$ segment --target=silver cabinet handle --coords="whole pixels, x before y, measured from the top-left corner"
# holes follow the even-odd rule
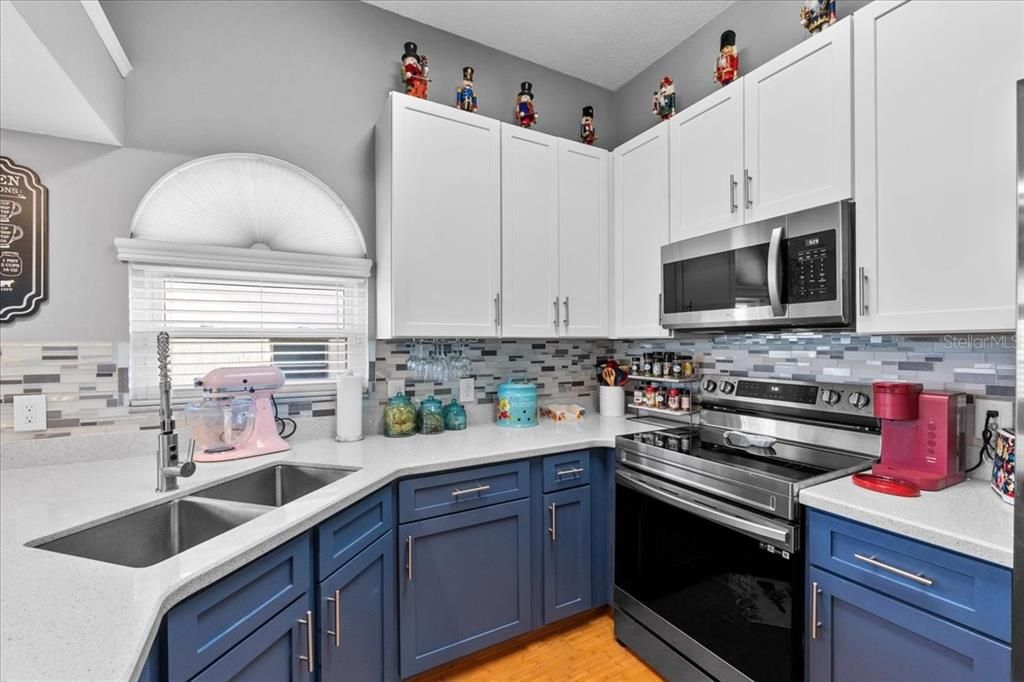
[[[500,328],[502,319],[501,312],[501,296],[500,292],[494,296],[495,313],[494,322],[496,327]]]
[[[751,208],[753,204],[751,197],[751,192],[750,190],[753,177],[749,174],[748,169],[744,168],[744,202],[746,208]]]
[[[564,476],[573,475],[577,475],[583,473],[584,469],[579,467],[572,467],[572,468],[561,470],[556,470],[556,477],[561,478]]]
[[[328,635],[333,636],[335,647],[340,647],[341,641],[341,625],[340,602],[340,589],[334,591],[334,597],[327,597],[326,601],[334,605],[334,630],[327,630]]]
[[[819,621],[818,614],[818,606],[819,596],[822,592],[817,582],[812,582],[812,593],[811,616],[811,636],[812,640],[817,639],[817,632],[822,623]]]
[[[559,298],[556,296],[553,302],[554,310],[554,317],[553,324],[556,329],[560,326],[559,311]]]
[[[306,656],[299,656],[299,660],[307,662],[308,672],[314,673],[314,654],[313,627],[312,612],[307,609],[305,619],[300,619],[297,621],[300,625],[304,625],[306,629]]]
[[[737,184],[734,174],[730,174],[729,179],[730,212],[735,214],[738,209],[738,206],[736,202],[736,192]]]
[[[406,564],[407,572],[407,580],[410,581],[413,579],[413,536],[407,536],[407,560]]]
[[[564,319],[564,326],[567,331],[570,324],[569,319],[569,298],[570,297],[566,296],[563,303],[565,312]]]
[[[549,529],[551,536],[552,541],[557,541],[556,520],[556,504],[552,503],[549,508],[551,512],[551,526]]]
[[[768,266],[767,279],[769,300],[773,316],[780,317],[786,315],[786,309],[781,298],[781,248],[784,235],[784,226],[779,226],[772,229],[768,252]]]
[[[867,314],[868,306],[866,298],[866,287],[867,275],[864,267],[860,266],[858,269],[858,296],[859,312],[860,316],[866,316]]]
[[[867,556],[855,553],[855,558],[872,566],[892,573],[926,586],[932,586],[935,582],[919,573],[915,574],[910,572],[890,565],[880,561],[873,555]]]
[[[490,489],[492,487],[486,484],[484,485],[479,485],[473,488],[462,490],[457,488],[453,490],[451,494],[453,497],[457,497],[468,494],[484,492]]]

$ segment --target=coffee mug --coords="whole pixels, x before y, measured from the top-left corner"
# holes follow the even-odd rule
[[[0,249],[5,249],[10,248],[13,243],[23,237],[24,233],[23,229],[19,226],[6,223],[0,223]]]
[[[21,213],[23,207],[18,203],[9,199],[0,199],[0,223],[7,223],[13,217]]]

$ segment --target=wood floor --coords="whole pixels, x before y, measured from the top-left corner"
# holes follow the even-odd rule
[[[531,635],[527,635],[432,670],[413,678],[413,682],[585,682],[594,681],[655,682],[661,678],[614,639],[612,617],[608,608],[575,617]]]

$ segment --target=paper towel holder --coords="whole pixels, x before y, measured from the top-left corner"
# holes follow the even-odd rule
[[[335,412],[336,416],[336,428],[335,441],[342,443],[360,441],[364,439],[362,419],[363,415],[363,395],[362,378],[349,371],[345,371],[338,374]]]

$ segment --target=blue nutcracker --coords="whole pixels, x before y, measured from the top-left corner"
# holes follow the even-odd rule
[[[456,89],[456,107],[462,110],[470,112],[477,112],[478,106],[477,98],[474,91],[474,71],[472,67],[467,66],[463,68],[463,76],[462,85]]]
[[[521,127],[530,128],[536,123],[538,116],[534,103],[534,95],[532,90],[533,86],[531,82],[522,82],[520,91],[516,98],[516,107],[515,114],[517,122]]]

